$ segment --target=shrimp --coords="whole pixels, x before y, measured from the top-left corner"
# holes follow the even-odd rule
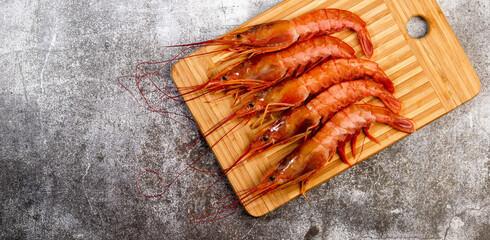
[[[254,55],[263,53],[279,51],[288,47],[298,41],[302,41],[310,38],[316,35],[324,34],[328,35],[349,28],[357,32],[359,41],[363,51],[368,58],[371,58],[373,54],[373,47],[370,36],[365,23],[359,16],[347,10],[333,9],[320,9],[289,20],[280,20],[261,24],[242,28],[216,39],[191,44],[175,45],[179,47],[184,46],[209,45],[229,45],[223,50],[238,53],[237,55]]]
[[[339,110],[368,96],[377,96],[393,113],[398,113],[401,109],[401,103],[380,84],[366,80],[355,80],[357,81],[343,82],[332,86],[308,102],[307,104],[291,110],[275,121],[256,133],[258,136],[243,153],[231,166],[223,170],[223,174],[208,189],[216,183],[235,167],[246,160],[251,159],[259,154],[268,150],[278,144],[283,144],[296,141],[300,139],[306,139],[308,134],[314,131],[320,124],[325,122],[333,116]],[[345,152],[343,147],[339,152],[343,160],[348,163],[345,159]],[[353,143],[357,141],[356,135],[353,135]],[[353,154],[355,152],[354,143],[352,146]]]
[[[297,78],[289,80],[260,93],[251,101],[245,106],[237,111],[239,115],[243,116],[247,113],[263,111],[268,112],[273,112],[279,110],[284,110],[284,106],[294,107],[298,106],[302,103],[310,96],[326,89],[332,85],[343,81],[356,79],[370,77],[375,81],[383,85],[390,93],[394,93],[394,85],[384,71],[379,68],[377,63],[369,60],[359,59],[333,59],[322,64],[309,71]]]
[[[257,133],[263,133],[256,138],[233,165],[234,166],[263,152],[266,151],[276,144],[284,143],[294,141],[301,138],[306,138],[309,132],[313,132],[319,126],[321,122],[325,122],[333,116],[339,110],[368,96],[373,96],[378,97],[393,113],[398,113],[401,109],[401,103],[389,92],[381,84],[366,80],[355,80],[357,81],[343,82],[332,86],[308,102],[307,104],[291,110],[262,130]],[[244,158],[248,153],[252,153],[248,158]]]
[[[257,199],[273,191],[296,183],[300,183],[300,191],[303,196],[308,199],[305,194],[307,185],[315,174],[332,159],[337,150],[339,143],[346,141],[348,136],[354,134],[361,129],[369,128],[370,124],[376,122],[385,123],[398,130],[408,133],[413,133],[415,129],[413,122],[409,119],[398,115],[383,107],[379,107],[366,104],[360,105],[352,105],[338,112],[318,131],[314,137],[304,142],[283,159],[279,161],[267,170],[258,185],[250,189],[243,191],[239,200],[222,207],[222,209],[206,215],[201,219],[217,216],[238,207],[241,200],[243,206],[247,206]],[[209,220],[199,220],[202,221],[214,221],[220,218],[216,218]]]
[[[234,113],[218,122],[204,134],[206,135],[214,131],[227,122],[231,121],[238,118],[250,118],[263,111],[264,116],[268,113],[281,111],[301,105],[308,97],[324,90],[334,84],[348,80],[352,80],[370,76],[374,81],[383,85],[390,93],[394,93],[394,86],[389,78],[378,66],[375,62],[368,60],[352,58],[354,59],[336,59],[330,60],[316,67],[297,78],[291,79],[259,93],[252,100],[245,104]]]
[[[194,98],[196,98],[211,92],[215,92],[237,88],[247,88],[251,90],[258,87],[258,89],[263,88],[264,83],[271,84],[292,77],[296,77],[320,63],[330,58],[354,58],[355,51],[349,45],[337,38],[328,36],[319,36],[300,42],[296,43],[287,48],[277,52],[259,55],[230,66],[223,70],[207,82],[201,85],[179,88],[182,90],[190,90],[182,95],[190,94],[199,90],[204,90],[204,93]],[[259,90],[255,89],[255,92]]]
[[[304,196],[306,187],[311,177],[333,157],[339,144],[345,141],[349,135],[354,135],[359,129],[368,129],[371,123],[378,122],[385,123],[398,130],[408,133],[413,133],[415,129],[413,122],[409,119],[398,115],[383,107],[379,107],[366,104],[360,105],[352,105],[334,115],[314,137],[305,142],[281,161],[267,171],[260,185],[265,186],[272,182],[278,184],[283,184],[290,181],[297,182],[301,182],[301,192]]]

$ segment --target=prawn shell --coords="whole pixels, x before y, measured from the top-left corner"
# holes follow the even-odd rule
[[[410,133],[414,132],[414,127],[413,122],[409,119],[398,115],[383,107],[379,107],[366,104],[360,105],[352,105],[336,113],[321,129],[314,137],[304,142],[289,154],[269,169],[266,173],[269,179],[265,178],[257,187],[264,186],[274,186],[277,190],[290,182],[308,182],[315,173],[331,160],[333,153],[337,151],[340,142],[345,141],[348,136],[355,134],[358,130],[370,125],[371,123],[376,122],[386,123],[393,127],[405,132]]]

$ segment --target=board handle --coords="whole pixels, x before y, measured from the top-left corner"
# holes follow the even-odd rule
[[[385,0],[386,5],[389,7],[395,20],[402,31],[416,58],[422,63],[422,67],[427,74],[432,85],[447,112],[468,101],[480,93],[481,84],[475,71],[449,24],[441,9],[435,0]],[[414,38],[409,35],[407,31],[407,22],[414,17],[421,17],[427,22],[428,30],[425,36],[421,38]]]
[[[399,26],[411,49],[415,56],[421,64],[446,111],[450,111],[473,98],[480,92],[481,84],[479,79],[475,71],[438,4],[435,0],[385,0],[385,2],[390,9],[395,20]],[[407,22],[414,17],[421,17],[428,23],[428,30],[426,35],[420,38],[414,38],[409,35],[407,29]]]

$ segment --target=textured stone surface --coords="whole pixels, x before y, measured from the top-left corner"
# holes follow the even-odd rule
[[[134,183],[139,172],[145,169],[155,169],[164,174],[167,181],[208,148],[202,143],[192,150],[181,150],[179,138],[189,129],[194,133],[197,129],[193,121],[183,121],[191,126],[185,127],[140,108],[115,80],[118,75],[129,74],[136,62],[162,60],[159,46],[199,41],[213,38],[275,5],[278,0],[224,1],[180,1],[174,0],[106,1],[7,1],[0,1],[0,144],[0,238],[75,238],[82,239],[127,238],[247,238],[368,239],[373,238],[490,239],[489,175],[490,133],[490,45],[490,2],[483,0],[437,0],[482,81],[482,90],[479,96],[359,165],[308,193],[312,203],[299,197],[263,218],[253,218],[242,211],[224,220],[207,224],[187,225],[191,221],[190,212],[200,212],[214,200],[232,192],[226,181],[220,182],[212,191],[203,192],[204,187],[216,179],[215,175],[188,171],[177,181],[165,197],[150,199],[143,198],[136,190]],[[205,169],[218,170],[218,165],[211,154],[207,154],[198,166]],[[187,111],[184,104],[169,103],[166,107],[173,111]],[[151,176],[146,179],[145,191],[156,191]],[[167,49],[165,57],[177,53],[176,49]]]

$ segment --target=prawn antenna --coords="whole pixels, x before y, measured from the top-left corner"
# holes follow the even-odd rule
[[[216,202],[209,208],[205,210],[203,216],[197,217],[191,213],[191,216],[197,220],[192,222],[188,224],[202,223],[207,222],[214,222],[228,217],[236,213],[258,199],[273,191],[278,188],[278,186],[270,185],[264,187],[260,189],[257,186],[255,187],[236,192],[236,196],[232,196],[235,194],[230,194],[220,199]]]
[[[205,155],[231,132],[237,127],[242,124],[245,120],[248,120],[246,118],[242,119],[242,120],[229,130],[212,145],[201,155],[198,158],[188,165],[182,170],[177,175],[170,183],[161,193],[153,195],[149,195],[142,192],[140,188],[138,183],[142,175],[146,173],[152,173],[157,175],[158,179],[158,187],[161,187],[162,179],[159,173],[154,170],[146,170],[140,173],[137,178],[136,181],[136,187],[139,193],[143,196],[149,198],[153,198],[161,196],[165,194],[175,182],[184,172],[190,168],[203,172],[214,173],[222,172],[224,170],[214,172],[212,171],[207,171],[198,169],[193,166],[196,163]]]

